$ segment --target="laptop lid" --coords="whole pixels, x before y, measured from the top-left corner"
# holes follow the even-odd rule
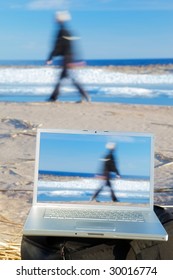
[[[141,209],[145,210],[153,209],[153,178],[154,162],[153,139],[153,135],[144,133],[129,133],[119,132],[97,131],[52,130],[47,129],[43,130],[38,130],[37,136],[34,193],[33,204],[50,204],[54,205],[63,204],[79,204],[91,206],[91,199],[96,190],[100,188],[103,184],[104,179],[102,175],[105,156],[109,146],[113,144],[115,148],[113,152],[117,168],[121,177],[117,179],[113,172],[111,178],[112,186],[118,200],[118,202],[112,202],[109,187],[105,186],[96,199],[95,203],[95,207],[103,205],[107,206],[131,209]]]

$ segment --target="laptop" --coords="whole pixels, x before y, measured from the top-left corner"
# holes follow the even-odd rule
[[[166,241],[168,237],[167,233],[153,210],[154,174],[154,138],[152,134],[140,133],[126,133],[122,132],[75,130],[39,129],[37,132],[36,149],[35,170],[35,177],[32,206],[25,223],[23,230],[23,235],[72,237],[137,239],[150,240],[157,240]]]

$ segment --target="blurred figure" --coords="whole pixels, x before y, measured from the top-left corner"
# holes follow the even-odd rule
[[[59,79],[58,83],[56,85],[54,90],[49,99],[49,101],[56,101],[56,100],[59,96],[59,91],[61,83],[61,81],[65,78],[70,78],[74,86],[76,87],[80,94],[82,98],[82,100],[85,99],[90,102],[90,98],[83,88],[81,86],[74,78],[70,77],[70,69],[74,67],[75,66],[74,59],[73,55],[74,56],[72,43],[74,39],[66,26],[66,22],[72,19],[71,18],[70,14],[66,11],[62,11],[64,12],[57,12],[56,15],[56,21],[57,21],[59,25],[59,29],[55,42],[53,49],[50,54],[47,61],[47,64],[51,64],[54,57],[61,56],[62,58],[62,70]]]
[[[105,186],[109,187],[110,189],[112,201],[118,201],[115,194],[114,193],[111,182],[111,174],[112,172],[116,174],[116,177],[120,178],[120,174],[118,170],[115,162],[114,153],[115,147],[116,147],[114,143],[107,143],[106,147],[108,151],[106,155],[102,161],[103,161],[102,172],[102,177],[105,181],[105,184],[100,187],[94,194],[92,198],[93,201],[99,194]]]

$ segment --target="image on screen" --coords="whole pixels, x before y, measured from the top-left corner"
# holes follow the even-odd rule
[[[44,203],[50,202],[55,203],[74,203],[99,204],[104,203],[108,205],[114,204],[119,205],[140,206],[144,207],[149,205],[150,193],[151,159],[151,137],[126,134],[104,134],[60,133],[40,132],[40,144],[38,168],[37,202]],[[114,168],[110,160],[110,153],[113,158]],[[116,201],[113,200],[113,194],[116,199]]]

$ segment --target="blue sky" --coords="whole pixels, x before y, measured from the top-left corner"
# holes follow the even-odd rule
[[[56,10],[69,10],[72,15],[71,27],[81,39],[80,44],[83,58],[88,59],[97,59],[150,58],[173,58],[173,0],[83,0],[7,0],[0,3],[0,32],[1,36],[0,53],[0,59],[46,59],[51,48],[55,27],[54,15]]]
[[[117,160],[117,164],[120,174],[125,175],[149,176],[150,168],[150,138],[146,137],[133,137],[117,135],[117,136],[90,135],[84,134],[79,135],[59,134],[54,134],[41,133],[41,144],[40,155],[39,170],[59,171],[68,172],[98,173],[102,165],[102,161],[100,161],[104,156],[106,152],[105,145],[108,142],[114,142],[117,146],[115,156]]]

